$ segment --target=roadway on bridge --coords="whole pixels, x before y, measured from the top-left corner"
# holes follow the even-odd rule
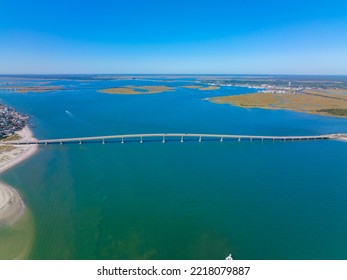
[[[169,139],[184,142],[185,139],[197,139],[200,143],[205,139],[222,141],[227,140],[250,140],[248,141],[259,140],[263,141],[267,140],[278,141],[285,141],[290,140],[294,141],[303,140],[319,140],[338,139],[345,138],[346,134],[329,134],[312,136],[278,136],[256,135],[240,135],[218,134],[208,134],[186,133],[150,133],[148,134],[134,134],[114,135],[102,136],[82,137],[68,138],[46,139],[40,139],[32,141],[7,141],[2,143],[17,145],[40,144],[53,144],[76,143],[80,144],[90,142],[99,142],[105,143],[111,140],[119,140],[122,144],[127,140],[138,140],[141,144],[146,139],[153,141],[160,141],[164,142]]]

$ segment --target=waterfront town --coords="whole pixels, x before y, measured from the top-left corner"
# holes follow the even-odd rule
[[[287,94],[305,94],[308,90],[316,92],[329,92],[333,93],[340,92],[347,92],[347,82],[338,80],[339,81],[320,79],[316,77],[311,79],[306,79],[306,77],[276,77],[266,76],[258,77],[220,77],[217,79],[203,80],[200,82],[206,82],[210,85],[215,86],[223,86],[240,87],[251,88],[255,89],[259,92],[264,93]]]
[[[16,112],[14,109],[9,106],[1,104],[0,105],[0,139],[13,134],[17,131],[18,131],[25,127],[28,121],[29,117],[29,116]]]

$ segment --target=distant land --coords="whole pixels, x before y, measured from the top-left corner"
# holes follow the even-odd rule
[[[124,87],[118,87],[100,90],[98,91],[101,92],[111,94],[151,94],[160,93],[166,91],[170,91],[174,90],[170,87],[166,86],[126,86]]]
[[[111,94],[151,94],[160,93],[166,91],[174,91],[175,89],[176,88],[172,87],[161,85],[163,86],[134,86],[118,87],[100,90],[99,91],[99,92]],[[180,86],[183,88],[193,89],[204,90],[202,91],[209,90],[216,90],[220,88],[221,87],[214,86],[188,85],[186,86]]]
[[[179,88],[183,88],[201,91],[210,91],[230,87],[243,87],[257,90],[257,93],[253,93],[237,95],[224,96],[209,98],[209,101],[219,104],[228,104],[245,108],[256,108],[276,110],[281,109],[325,116],[330,116],[347,118],[347,76],[315,76],[293,75],[179,75],[167,75],[163,74],[159,75],[109,75],[65,75],[63,79],[69,79],[81,82],[88,82],[88,86],[84,89],[94,89],[98,92],[110,94],[127,94],[131,95],[156,94],[164,92],[175,91]],[[10,77],[12,75],[0,75],[0,90],[14,91],[19,93],[36,92],[40,92],[44,93],[50,91],[73,90],[73,87],[57,86],[49,83],[62,79],[62,75],[14,75],[11,83],[1,83],[1,79]],[[146,81],[151,81],[152,78],[160,85],[153,85],[137,86],[133,85],[105,88],[101,88],[95,85],[94,82],[107,80],[114,81],[120,80],[129,81],[137,80]],[[171,86],[173,79],[180,79],[188,84],[177,87]],[[22,80],[30,82],[28,85],[23,85]]]
[[[245,108],[257,108],[274,110],[281,109],[326,116],[342,117],[347,118],[347,82],[346,77],[342,78],[336,76],[336,80],[319,76],[320,77],[290,76],[278,77],[242,77],[235,79],[210,80],[209,83],[213,85],[226,86],[233,86],[258,89],[258,93],[252,93],[239,95],[223,96],[208,99],[212,102],[219,104],[228,104]]]
[[[217,97],[209,99],[211,102],[219,104],[229,104],[245,108],[257,108],[274,110],[281,109],[307,113],[321,115],[339,117],[347,117],[347,94],[336,94],[338,93],[331,94],[314,91],[305,91],[301,94],[277,93],[260,93],[246,94],[231,96],[227,96]]]

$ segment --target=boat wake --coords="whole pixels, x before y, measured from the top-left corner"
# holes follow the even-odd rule
[[[66,110],[65,113],[66,111],[66,115],[67,113],[70,117],[75,118],[74,113],[73,115],[70,111]]]

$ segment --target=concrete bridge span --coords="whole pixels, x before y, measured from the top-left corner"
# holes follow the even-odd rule
[[[57,144],[74,143],[81,144],[91,142],[100,142],[104,144],[108,142],[117,142],[124,143],[127,141],[137,141],[142,144],[145,140],[160,141],[164,143],[169,140],[172,141],[178,141],[183,142],[186,140],[201,142],[205,140],[213,140],[222,142],[228,140],[233,140],[240,141],[244,140],[253,141],[291,141],[318,140],[341,139],[347,139],[347,134],[334,134],[297,136],[277,136],[255,135],[242,135],[220,134],[208,134],[186,133],[150,133],[148,134],[132,134],[116,135],[100,136],[84,137],[68,138],[46,139],[40,139],[32,141],[7,141],[2,143],[14,145],[20,145],[41,144],[39,145]]]

